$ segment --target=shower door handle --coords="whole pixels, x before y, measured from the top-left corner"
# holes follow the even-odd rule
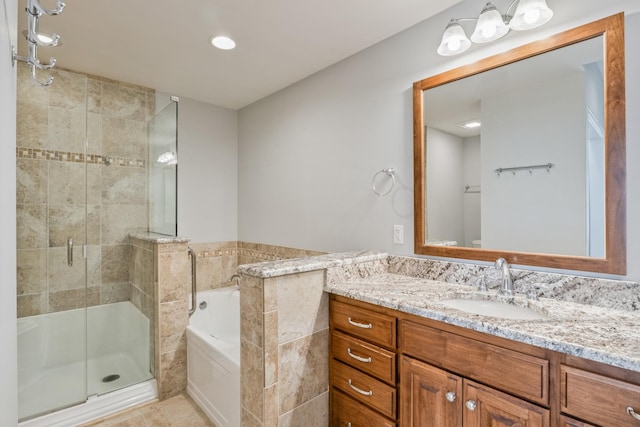
[[[68,266],[71,267],[73,266],[73,242],[72,237],[69,237],[67,241],[67,258]]]

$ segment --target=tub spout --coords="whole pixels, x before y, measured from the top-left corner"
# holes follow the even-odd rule
[[[239,289],[240,285],[240,276],[237,274],[235,274],[231,276],[227,283],[229,284],[233,284],[235,286]]]

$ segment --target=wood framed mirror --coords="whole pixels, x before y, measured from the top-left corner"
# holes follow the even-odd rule
[[[413,88],[414,142],[414,186],[415,254],[488,261],[503,257],[513,264],[624,275],[626,271],[626,171],[624,14],[620,13],[446,72],[415,82]],[[466,136],[456,134],[451,123],[462,124],[454,112],[464,112],[482,123],[480,135],[475,138],[475,148],[465,148]],[[455,140],[458,148],[453,150],[465,163],[461,166],[449,162],[435,148],[448,140]],[[566,61],[573,74],[548,76],[547,71],[555,68],[562,69]],[[465,181],[464,177],[474,173],[478,180]],[[566,94],[574,91],[580,103]],[[476,197],[477,204],[471,203],[464,197]],[[480,88],[478,95],[470,95],[472,88]],[[438,169],[446,171],[451,175],[437,175]],[[523,81],[525,73],[534,80]],[[599,58],[590,57],[595,50]]]

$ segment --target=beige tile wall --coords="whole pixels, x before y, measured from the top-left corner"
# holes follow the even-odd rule
[[[329,342],[328,323],[328,297],[323,291],[325,280],[324,270],[264,279],[243,275],[241,290],[241,401],[243,426],[268,426],[291,427],[302,425],[314,427],[328,426],[328,348]]]
[[[155,91],[146,88],[62,69],[53,70],[55,84],[41,88],[31,81],[29,69],[25,64],[19,62],[17,88],[17,145],[16,149],[17,185],[18,313],[19,317],[127,300],[133,298],[129,270],[129,260],[132,255],[127,236],[132,231],[146,228],[147,217],[145,172],[147,143],[146,122],[152,117],[155,107]],[[68,267],[66,261],[66,241],[71,236],[76,244],[74,252],[75,266]],[[85,273],[81,255],[81,244],[85,242],[85,227],[88,247],[87,291],[85,288]],[[110,167],[103,164],[107,154],[112,160]],[[85,139],[89,147],[85,153]]]
[[[242,242],[187,243],[155,244],[132,238],[134,290],[139,282],[138,275],[148,277],[149,260],[149,244],[153,246],[155,273],[155,337],[155,373],[161,401],[185,391],[187,382],[186,359],[186,327],[188,323],[188,294],[191,284],[191,264],[188,254],[188,246],[194,250],[197,258],[196,269],[197,287],[199,291],[228,286],[228,281],[241,262],[249,263],[318,254],[317,252]],[[324,274],[316,274],[301,281],[296,276],[290,279],[280,278],[269,283],[272,294],[267,296],[269,314],[264,313],[263,282],[259,279],[249,278],[241,287],[243,294],[242,319],[255,327],[243,331],[242,360],[242,371],[252,378],[261,375],[260,384],[264,384],[263,332],[260,326],[265,318],[268,331],[286,331],[280,340],[276,335],[268,334],[267,348],[269,381],[272,385],[270,397],[276,400],[279,352],[283,360],[294,358],[298,351],[326,346],[328,323],[326,316],[309,317],[309,312],[319,305],[321,314],[327,303],[323,293]],[[327,365],[311,359],[309,366],[293,364],[282,369],[298,368],[311,372],[315,380],[310,384],[306,382],[300,387],[284,381],[287,392],[300,396],[288,399],[286,413],[295,412],[301,406],[308,412],[320,406],[321,399],[312,405],[307,402],[326,392],[326,382],[318,379],[326,377]],[[244,381],[243,393],[252,403],[263,404],[263,386],[246,388],[249,382]],[[266,406],[278,420],[280,403],[275,400]],[[281,305],[282,325],[278,324],[277,309]],[[301,306],[300,291],[306,293]],[[301,317],[298,309],[307,313]]]

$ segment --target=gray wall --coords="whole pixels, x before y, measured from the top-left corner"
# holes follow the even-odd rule
[[[240,110],[239,121],[239,239],[244,240],[329,251],[372,249],[407,255],[413,254],[412,169],[412,82],[552,34],[622,11],[628,15],[640,11],[638,0],[597,1],[571,0],[549,2],[555,13],[553,21],[536,31],[512,34],[501,40],[485,46],[475,46],[465,54],[452,58],[439,57],[435,52],[445,25],[452,16],[470,16],[478,13],[478,2],[467,0],[443,13],[355,55],[277,93]],[[633,165],[640,161],[640,151],[634,142],[640,138],[639,122],[631,119],[640,115],[638,79],[627,78],[627,118],[628,164]],[[638,44],[640,37],[640,17],[636,14],[626,19],[627,76],[640,75]],[[628,221],[628,278],[638,280],[640,274],[640,223]],[[394,166],[398,172],[395,190],[388,197],[377,197],[371,190],[371,179],[377,170]],[[628,168],[628,219],[640,216],[640,180],[638,168]],[[393,224],[404,224],[405,245],[394,245],[392,239]]]
[[[16,202],[16,172],[15,149],[16,103],[16,71],[9,60],[11,53],[11,45],[16,43],[17,30],[17,0],[3,0],[4,5],[0,9],[0,59],[0,95],[0,183],[0,206],[4,207],[0,212],[0,268],[0,326],[0,341],[3,347],[0,356],[0,425],[11,426],[16,424],[17,416],[17,352],[16,317],[16,211],[12,207]]]

